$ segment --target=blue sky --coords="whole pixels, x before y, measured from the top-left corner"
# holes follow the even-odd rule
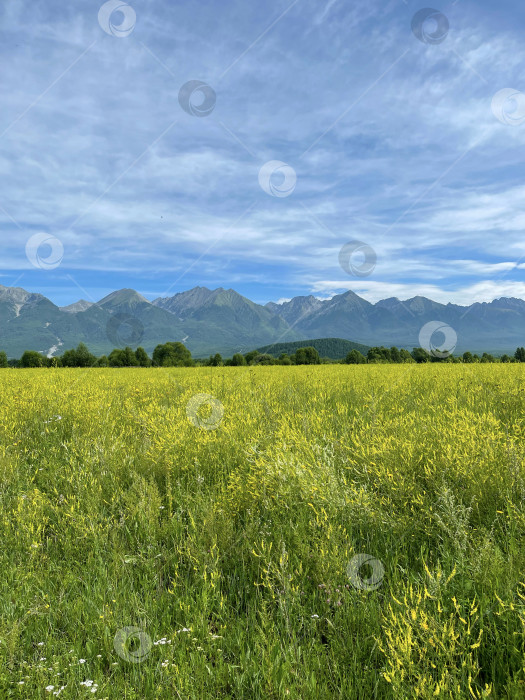
[[[322,298],[350,289],[372,301],[391,296],[404,299],[421,294],[443,302],[468,303],[506,296],[525,297],[525,188],[523,159],[525,142],[524,8],[510,3],[458,1],[436,6],[450,27],[438,43],[424,43],[411,30],[412,17],[425,5],[408,1],[301,0],[168,2],[164,0],[135,0],[109,15],[104,32],[98,17],[102,2],[81,0],[75,2],[4,0],[0,9],[2,65],[0,131],[0,216],[3,238],[0,284],[41,292],[61,306],[82,297],[95,301],[116,288],[133,287],[151,299],[197,286],[232,288],[260,303],[311,293]],[[365,278],[349,274],[338,265],[341,246],[358,240],[373,248],[378,262]],[[271,196],[259,183],[260,168],[274,160],[288,165],[287,196]],[[184,112],[178,94],[189,81],[203,81],[212,110],[206,117],[193,116],[203,93],[193,92]],[[275,172],[267,189],[280,192],[282,176]],[[113,36],[126,17],[128,36]],[[422,28],[426,37],[435,30],[431,16]],[[35,253],[34,241],[45,241]],[[39,264],[51,255],[53,264]]]

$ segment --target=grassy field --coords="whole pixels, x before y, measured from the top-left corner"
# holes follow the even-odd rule
[[[427,365],[96,370],[1,370],[0,405],[1,546],[0,551],[0,698],[129,698],[525,698],[525,365]]]

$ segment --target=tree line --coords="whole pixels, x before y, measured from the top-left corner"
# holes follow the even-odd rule
[[[48,357],[36,351],[29,350],[24,352],[19,360],[8,360],[5,352],[0,352],[0,368],[9,366],[26,368],[49,367],[133,367],[168,366],[194,366],[190,351],[180,342],[168,342],[155,348],[151,359],[143,347],[138,347],[135,351],[130,347],[116,348],[108,354],[98,357],[91,353],[84,343],[79,343],[75,349],[66,350],[62,356]]]
[[[27,350],[18,360],[8,360],[6,353],[0,350],[0,368],[11,367],[32,368],[41,367],[167,367],[275,365],[350,364],[387,364],[437,362],[460,363],[525,362],[525,347],[518,347],[513,356],[505,354],[498,358],[485,352],[481,356],[467,352],[457,356],[435,357],[422,348],[414,348],[411,352],[393,346],[389,348],[382,346],[370,348],[366,355],[357,350],[353,349],[341,360],[321,358],[316,348],[310,346],[299,348],[292,354],[282,353],[277,357],[254,350],[244,354],[236,353],[230,358],[223,358],[219,352],[206,359],[194,359],[188,349],[181,342],[169,342],[155,346],[151,359],[143,347],[139,347],[135,350],[129,347],[115,349],[108,355],[94,356],[83,342],[74,349],[66,350],[62,356],[48,357],[36,351]]]
[[[316,349],[311,347],[300,348],[292,355],[283,355],[278,359],[255,350],[245,354],[237,353],[230,358],[223,358],[218,352],[207,359],[199,359],[193,358],[189,349],[179,342],[169,342],[155,346],[151,359],[142,346],[134,350],[130,347],[116,348],[108,354],[98,357],[91,353],[84,343],[79,343],[75,349],[66,350],[62,356],[48,357],[36,351],[31,350],[25,351],[19,359],[9,360],[5,352],[0,352],[0,367],[16,367],[27,368],[50,367],[135,367],[168,366],[183,367],[206,366],[241,366],[257,364],[319,364],[321,360]]]
[[[381,346],[370,348],[365,356],[355,349],[349,352],[343,362],[349,364],[382,363],[408,363],[413,362],[417,363],[432,362],[463,363],[492,363],[499,362],[503,363],[520,362],[525,362],[525,348],[521,347],[517,348],[513,356],[506,354],[497,357],[485,351],[481,356],[467,351],[460,355],[444,353],[443,356],[433,355],[421,347],[415,348],[410,352],[405,349],[399,349],[394,346],[388,348]]]

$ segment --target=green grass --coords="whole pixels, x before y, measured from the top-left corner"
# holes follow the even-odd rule
[[[0,550],[0,698],[50,698],[63,685],[60,698],[412,698],[525,698],[525,473],[523,468],[525,423],[525,368],[521,365],[426,365],[96,370],[3,370],[0,400],[0,485],[2,546]],[[366,564],[350,579],[348,564],[361,553],[380,561],[385,571],[371,591],[363,584],[373,570]],[[144,645],[115,650],[115,636],[125,627],[142,628]],[[189,399],[204,392],[216,399],[214,413],[186,414]]]

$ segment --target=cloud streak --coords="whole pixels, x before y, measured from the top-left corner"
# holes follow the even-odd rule
[[[376,296],[392,289],[449,299],[475,294],[521,294],[524,215],[520,147],[525,144],[525,129],[504,126],[491,113],[491,97],[502,88],[521,85],[521,69],[525,55],[518,29],[524,10],[515,7],[506,19],[488,2],[450,7],[450,36],[436,47],[423,44],[410,32],[411,9],[402,3],[345,3],[329,0],[321,7],[313,0],[303,0],[295,6],[283,1],[253,7],[235,0],[220,4],[211,0],[200,7],[198,20],[192,4],[145,1],[134,5],[138,22],[129,37],[119,40],[102,32],[97,20],[98,6],[83,0],[73,6],[50,0],[37,4],[23,0],[0,7],[1,49],[7,70],[0,91],[2,99],[0,177],[0,222],[4,231],[2,279],[22,270],[35,290],[63,289],[61,304],[76,300],[66,275],[76,276],[84,287],[134,286],[139,276],[144,288],[166,288],[184,269],[193,266],[179,289],[195,284],[236,286],[251,298],[274,299],[345,288],[338,262],[339,248],[351,239],[363,240],[377,251],[378,263],[365,293]],[[47,231],[64,242],[63,266],[46,275],[31,269],[24,252],[25,241],[37,231]],[[181,111],[178,101],[179,88],[190,79],[209,80],[218,98],[211,116],[199,120]],[[270,197],[259,188],[258,171],[268,160],[282,160],[295,168],[298,183],[292,196],[280,199]],[[251,202],[256,203],[247,217],[228,230]],[[203,255],[217,237],[221,243]]]

